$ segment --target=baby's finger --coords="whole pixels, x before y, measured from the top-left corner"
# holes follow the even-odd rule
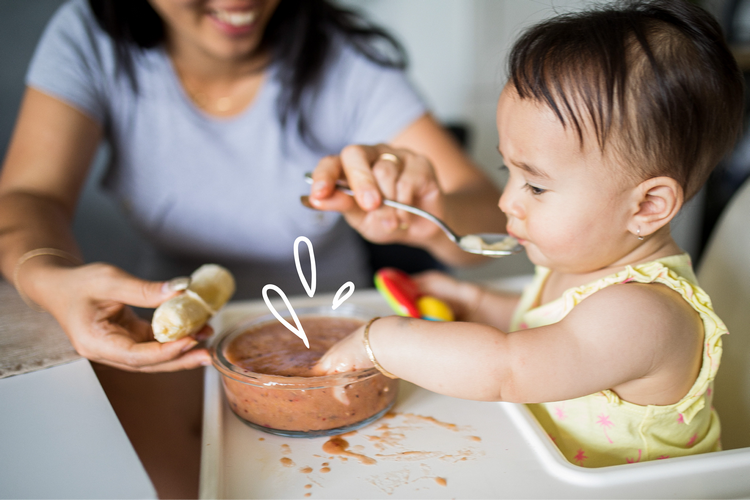
[[[457,280],[445,273],[437,271],[427,271],[412,276],[413,280],[423,295],[429,295],[443,297],[449,296],[454,294],[458,284]]]

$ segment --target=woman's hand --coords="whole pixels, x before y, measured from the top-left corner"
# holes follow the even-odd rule
[[[363,343],[364,326],[359,328],[349,335],[332,346],[323,356],[318,362],[313,369],[313,374],[318,375],[341,373],[372,367],[373,365],[368,356]]]
[[[98,263],[75,267],[62,266],[55,257],[35,257],[24,265],[19,274],[19,286],[35,302],[51,313],[63,328],[77,352],[88,359],[125,370],[148,372],[182,370],[210,364],[210,356],[205,348],[195,348],[199,340],[211,336],[212,330],[208,325],[193,337],[186,337],[177,341],[162,344],[155,341],[150,323],[138,317],[129,306],[153,308],[176,295],[188,285],[188,278],[177,279],[166,282],[151,282],[139,279],[114,266]]]
[[[459,234],[490,232],[503,232],[506,220],[497,205],[500,193],[493,183],[470,159],[447,131],[438,124],[432,116],[425,114],[408,126],[387,145],[345,147],[339,156],[327,157],[320,161],[313,174],[314,183],[306,200],[311,208],[342,212],[347,221],[366,238],[377,243],[401,243],[425,249],[442,262],[449,265],[463,265],[481,262],[486,259],[463,251],[443,234],[439,228],[426,219],[382,205],[383,197],[422,208],[440,219]],[[335,181],[345,179],[355,193],[354,199],[335,190]]]
[[[386,198],[420,208],[440,218],[444,217],[443,196],[432,165],[427,158],[410,151],[381,144],[374,146],[346,146],[339,156],[329,156],[322,159],[314,171],[309,203],[314,209],[338,211],[343,214],[349,224],[367,239],[377,243],[403,243],[424,247],[437,238],[445,238],[435,224],[421,217],[383,205],[382,200]],[[355,194],[353,198],[335,189],[338,179],[344,179]]]

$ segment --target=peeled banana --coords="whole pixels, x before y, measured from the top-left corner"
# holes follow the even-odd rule
[[[190,286],[181,294],[163,303],[155,310],[152,321],[152,327],[155,339],[160,342],[174,341],[197,332],[214,315],[219,311],[232,296],[235,290],[235,282],[231,273],[223,267],[216,264],[205,264],[192,273]]]

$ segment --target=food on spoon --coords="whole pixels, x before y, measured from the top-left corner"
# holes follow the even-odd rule
[[[212,316],[218,312],[232,296],[235,290],[235,282],[231,273],[223,267],[216,264],[205,264],[192,273],[190,286],[181,294],[161,304],[154,313],[152,321],[152,327],[155,339],[162,342],[174,341],[199,331]]]
[[[485,250],[500,251],[508,251],[513,249],[519,242],[514,238],[509,236],[499,241],[492,243],[487,243],[479,235],[468,235],[462,237],[459,241],[459,245],[466,250],[473,251],[481,251]]]

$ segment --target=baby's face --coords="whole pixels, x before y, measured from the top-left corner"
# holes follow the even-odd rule
[[[580,273],[595,271],[616,263],[631,249],[635,238],[628,232],[627,223],[633,212],[633,197],[636,183],[623,181],[623,176],[613,174],[618,170],[615,160],[603,155],[593,137],[585,133],[583,149],[576,131],[570,124],[565,128],[550,108],[529,99],[520,99],[512,85],[507,85],[498,101],[497,122],[499,137],[499,150],[509,171],[509,179],[499,203],[500,208],[508,216],[507,231],[523,244],[532,262],[561,272]]]

